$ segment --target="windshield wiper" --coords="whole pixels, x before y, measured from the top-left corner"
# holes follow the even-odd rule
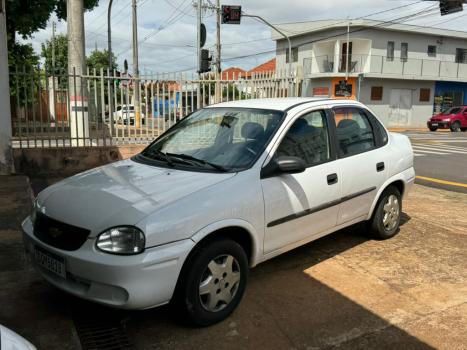
[[[158,156],[158,158],[162,158],[166,161],[169,166],[173,167],[174,165],[174,164],[169,155],[159,150],[150,150],[148,151],[143,153],[143,155],[152,158],[154,158],[154,156]]]
[[[209,162],[205,160],[194,157],[190,155],[184,154],[179,154],[167,153],[167,155],[193,161],[200,163],[204,165],[207,165],[222,172],[226,172],[229,170],[224,167],[220,165],[213,163]]]

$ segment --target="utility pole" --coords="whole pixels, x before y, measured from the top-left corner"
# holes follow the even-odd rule
[[[346,50],[346,77],[345,79],[346,83],[347,83],[349,75],[349,52],[350,26],[350,22],[349,20],[347,27],[347,33]]]
[[[216,84],[216,101],[217,103],[221,102],[222,98],[221,84],[220,82],[222,69],[221,68],[221,32],[220,34],[221,26],[221,11],[220,0],[217,0],[216,4],[217,24],[216,42],[217,60],[217,68],[216,77],[217,75]]]
[[[198,72],[198,76],[199,82],[197,85],[197,109],[200,109],[201,105],[201,90],[200,85],[201,75],[200,71],[201,71],[201,34],[202,12],[202,0],[198,0],[197,5],[197,50]]]
[[[53,74],[55,74],[55,38],[56,24],[54,20],[52,23],[52,66]]]
[[[218,73],[221,73],[221,31],[220,33],[221,27],[221,11],[220,0],[217,0],[216,8],[217,14],[217,28],[216,26],[217,31],[216,40],[217,60],[217,69]]]
[[[85,45],[84,22],[84,11],[83,0],[67,0],[67,21],[68,43],[68,72],[70,77],[69,82],[70,120],[70,127],[72,143],[73,146],[84,146],[89,136],[88,101],[87,102],[86,84],[83,80],[83,75],[85,72]]]
[[[11,151],[11,140],[12,136],[10,103],[9,82],[8,59],[7,37],[6,24],[5,0],[0,0],[0,107],[0,175],[6,175],[13,172],[13,163]]]
[[[108,58],[109,70],[108,68],[109,75],[113,77],[114,74],[112,67],[113,67],[112,57],[111,38],[111,9],[113,2],[113,0],[109,0],[108,10],[107,17],[107,21],[108,43]],[[111,128],[113,128],[112,118],[113,112],[113,82],[114,84],[113,78],[110,81],[109,87],[108,91],[109,91],[108,99],[109,105],[109,119],[111,123]],[[113,129],[112,132],[113,134]]]
[[[134,95],[135,117],[135,127],[140,127],[141,116],[140,111],[140,98],[139,94],[140,88],[139,74],[138,57],[138,46],[137,23],[137,9],[136,0],[132,0],[132,22],[133,40],[132,44],[133,52],[133,64],[134,86]]]

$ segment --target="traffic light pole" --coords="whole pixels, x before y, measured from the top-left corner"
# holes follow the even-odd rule
[[[198,78],[199,82],[197,85],[197,109],[200,109],[201,105],[201,90],[200,86],[201,82],[200,83],[201,77],[201,72],[200,74],[201,68],[201,32],[202,10],[202,0],[198,0],[197,5],[197,50],[198,72]]]
[[[252,15],[246,14],[242,12],[242,16],[245,17],[257,18],[283,36],[288,42],[289,62],[289,74],[292,75],[292,49],[291,42],[289,36],[288,36],[272,24],[260,16],[256,15]]]

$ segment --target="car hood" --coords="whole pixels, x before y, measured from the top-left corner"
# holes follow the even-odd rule
[[[436,115],[431,118],[433,120],[438,120],[449,119],[453,117],[454,116],[456,115],[450,114],[446,115],[438,114],[440,115]]]
[[[47,188],[39,194],[36,204],[39,211],[57,220],[73,225],[89,229],[92,236],[112,226],[125,225],[134,225],[146,216],[171,203],[190,194],[235,176],[233,173],[218,173],[194,172],[171,169],[142,164],[131,160],[123,160],[75,175]]]

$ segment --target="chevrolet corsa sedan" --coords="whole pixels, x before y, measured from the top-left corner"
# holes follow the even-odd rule
[[[366,107],[358,102],[323,99],[290,98],[249,100],[221,103],[195,112],[168,130],[139,154],[130,159],[107,165],[76,175],[47,188],[37,196],[32,213],[23,223],[25,247],[39,273],[53,285],[76,296],[113,307],[128,309],[146,309],[173,301],[196,325],[208,325],[225,319],[238,305],[245,290],[249,268],[294,248],[355,223],[365,221],[369,230],[379,239],[390,238],[397,233],[401,217],[402,199],[414,182],[413,153],[407,136],[389,133]]]

